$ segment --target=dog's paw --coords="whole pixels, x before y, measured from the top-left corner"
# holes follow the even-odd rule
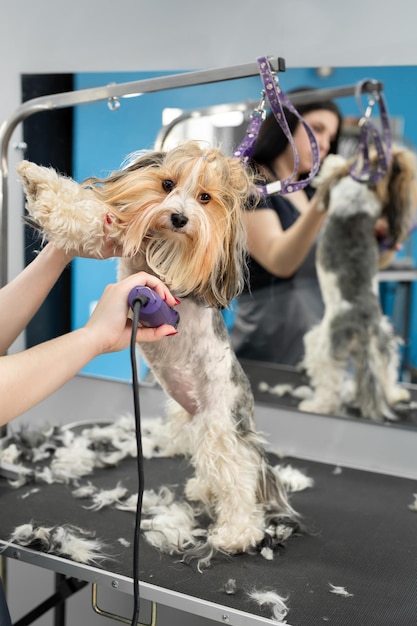
[[[47,168],[44,168],[28,161],[24,160],[17,165],[16,170],[22,180],[23,187],[28,201],[35,201],[37,192],[38,186],[42,178],[41,173]]]
[[[305,399],[301,401],[298,405],[298,409],[301,411],[306,412],[314,412],[312,413],[319,412],[320,408],[318,404],[314,399],[314,396],[313,398]]]
[[[211,546],[217,550],[231,554],[241,553],[253,550],[258,545],[263,541],[265,531],[259,527],[247,525],[236,521],[234,523],[226,524],[216,524],[210,530],[208,536],[208,541]]]
[[[333,414],[337,414],[338,411],[340,411],[340,406],[338,405],[327,403],[319,400],[313,396],[312,398],[304,400],[298,404],[298,409],[301,411],[310,413]]]
[[[21,161],[17,167],[17,172],[21,176],[26,199],[26,207],[31,217],[40,227],[42,233],[48,241],[53,241],[57,247],[63,249],[67,252],[71,251],[84,256],[100,257],[105,237],[104,227],[106,211],[106,207],[97,200],[92,190],[84,187],[72,179],[61,175],[52,168],[43,167],[28,161]]]
[[[411,398],[410,392],[405,388],[399,385],[396,385],[388,391],[387,395],[387,399],[390,405],[394,405],[403,402],[409,402]]]
[[[343,156],[336,154],[329,154],[323,161],[317,176],[313,179],[312,184],[316,188],[323,184],[326,180],[330,178],[337,170],[341,168],[346,164],[346,160]]]

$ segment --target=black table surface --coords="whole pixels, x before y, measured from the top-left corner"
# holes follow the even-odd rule
[[[213,560],[210,568],[200,573],[192,566],[179,562],[177,558],[161,554],[142,539],[140,546],[140,578],[149,584],[254,615],[271,618],[271,608],[260,608],[247,594],[252,591],[274,591],[287,598],[289,612],[286,619],[293,626],[306,626],[329,623],[339,626],[365,625],[372,626],[417,625],[417,513],[409,508],[417,488],[416,481],[348,468],[336,472],[333,465],[291,458],[279,459],[271,454],[272,464],[289,464],[314,478],[314,487],[292,494],[292,504],[304,518],[309,532],[289,539],[271,562],[259,555],[218,556]],[[110,508],[94,512],[85,508],[89,501],[73,499],[72,488],[61,484],[39,485],[39,491],[24,497],[32,486],[15,489],[4,479],[0,479],[0,539],[7,540],[18,525],[32,521],[45,526],[68,523],[92,531],[105,542],[109,557],[101,566],[115,575],[132,576],[132,547],[122,547],[119,537],[133,542],[134,514]],[[145,489],[156,489],[163,485],[172,486],[181,497],[184,483],[192,473],[184,457],[145,459]],[[99,488],[113,489],[119,481],[132,493],[137,493],[136,460],[125,460],[116,468],[95,470],[94,474],[86,478]],[[352,596],[345,597],[331,593],[329,584],[345,587]],[[236,595],[227,595],[222,587],[231,578],[236,580]],[[83,579],[82,567],[78,576]]]

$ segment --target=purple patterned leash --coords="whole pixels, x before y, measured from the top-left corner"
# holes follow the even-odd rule
[[[233,156],[240,159],[245,166],[251,158],[253,153],[256,140],[261,126],[266,117],[265,104],[265,91],[263,91],[261,100],[259,103],[257,108],[251,113],[251,119],[244,138],[236,150],[234,151]]]
[[[278,78],[271,72],[269,63],[266,57],[259,57],[257,61],[264,88],[261,101],[257,108],[254,112],[244,139],[240,145],[235,151],[233,156],[240,159],[246,164],[252,155],[259,129],[265,116],[264,104],[266,95],[270,104],[271,110],[284,133],[292,148],[294,157],[294,168],[290,176],[283,180],[257,186],[263,195],[271,195],[280,193],[284,195],[305,188],[316,174],[320,166],[320,153],[316,138],[311,128],[298,112],[278,85]],[[298,171],[299,159],[297,150],[283,110],[283,105],[295,115],[303,125],[307,133],[310,143],[312,154],[312,167],[307,178],[292,182]]]
[[[391,137],[388,113],[386,103],[382,92],[375,91],[373,95],[368,101],[366,112],[362,105],[361,96],[363,85],[370,82],[368,78],[357,83],[355,90],[355,96],[363,115],[359,123],[361,130],[358,149],[359,153],[358,159],[351,167],[350,174],[353,179],[359,182],[364,182],[372,184],[376,184],[386,173],[391,159]],[[382,139],[380,133],[370,118],[374,107],[377,102],[378,104],[382,128]],[[377,155],[377,165],[371,172],[369,156],[369,147],[370,143],[374,145]],[[363,166],[358,170],[358,166],[361,161]]]

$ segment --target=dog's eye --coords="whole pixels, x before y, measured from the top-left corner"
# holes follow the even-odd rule
[[[203,204],[208,204],[206,203],[210,202],[211,198],[210,194],[206,193],[200,193],[198,197],[198,201]]]
[[[166,193],[170,193],[175,187],[175,182],[169,179],[166,179],[162,181],[162,185],[163,189]]]

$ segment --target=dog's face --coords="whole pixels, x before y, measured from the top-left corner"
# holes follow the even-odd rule
[[[146,260],[147,266],[164,281],[180,297],[192,294],[212,306],[225,306],[241,291],[245,258],[245,231],[243,221],[244,206],[253,190],[253,182],[239,161],[225,156],[216,148],[203,149],[197,142],[188,142],[167,152],[151,152],[140,157],[125,169],[117,172],[105,180],[89,179],[83,183],[90,186],[99,200],[106,205],[111,222],[109,233],[123,246],[123,256],[137,261],[138,268]]]

